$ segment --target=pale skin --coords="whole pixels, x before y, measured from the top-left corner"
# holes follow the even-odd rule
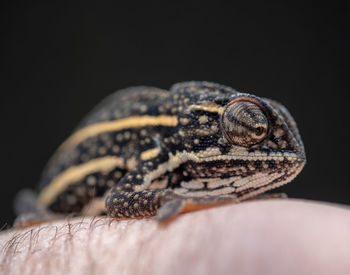
[[[7,274],[350,274],[350,210],[345,206],[293,199],[272,199],[247,202],[184,214],[166,226],[161,226],[153,219],[118,221],[103,217],[87,218],[74,218],[63,221],[59,221],[21,230],[11,230],[0,233],[0,274]]]

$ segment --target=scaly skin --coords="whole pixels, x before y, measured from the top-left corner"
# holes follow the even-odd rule
[[[275,101],[236,91],[231,88],[214,83],[202,82],[187,82],[174,85],[169,91],[148,87],[133,87],[114,93],[97,106],[82,122],[75,132],[64,142],[51,159],[43,174],[41,182],[41,192],[38,199],[39,205],[58,213],[69,213],[96,214],[106,212],[109,216],[121,219],[145,217],[157,215],[159,220],[167,220],[180,213],[245,200],[289,182],[301,171],[305,163],[304,148],[295,122],[284,106]],[[105,207],[100,203],[105,199]]]

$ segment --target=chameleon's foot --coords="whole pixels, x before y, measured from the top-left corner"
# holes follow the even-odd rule
[[[35,192],[28,189],[24,189],[17,194],[15,200],[14,205],[15,211],[18,216],[15,220],[13,226],[15,228],[24,228],[40,224],[46,222],[55,220],[63,218],[65,216],[52,213],[48,210],[42,207],[37,204],[37,196]]]
[[[175,193],[171,190],[163,190],[159,189],[157,190],[145,190],[138,192],[119,192],[116,190],[112,190],[110,195],[106,199],[106,207],[108,216],[118,219],[139,218],[155,216],[156,215],[157,220],[161,222],[167,222],[171,220],[181,213],[189,212],[237,202],[239,200],[233,195],[210,196],[202,197],[186,197]]]
[[[176,216],[181,213],[182,213],[185,207],[186,201],[183,199],[176,199],[174,200],[166,202],[158,211],[156,217],[158,221],[168,221]]]
[[[44,213],[46,214],[35,212],[31,212],[33,213],[28,213],[18,216],[14,222],[13,227],[16,228],[20,229],[21,228],[25,228],[40,224],[57,220],[62,219],[66,216],[62,215],[48,213]]]
[[[177,199],[166,202],[158,211],[156,217],[158,221],[163,222],[167,222],[173,219],[181,213],[183,213],[195,211],[233,203],[237,203],[238,199],[232,195],[223,195],[221,196],[195,197]]]
[[[180,196],[176,194],[171,190],[162,190],[145,190],[138,192],[120,192],[112,190],[111,194],[107,196],[105,204],[106,205],[107,215],[113,218],[119,219],[140,218],[150,217],[155,216],[160,206],[169,201],[173,201],[179,198]]]

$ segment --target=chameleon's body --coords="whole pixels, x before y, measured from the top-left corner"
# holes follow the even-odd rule
[[[50,161],[42,177],[40,193],[38,199],[38,204],[57,213],[69,213],[96,214],[106,212],[109,216],[122,219],[153,216],[157,214],[159,219],[168,219],[179,213],[247,199],[291,181],[301,170],[305,163],[304,148],[294,120],[283,106],[274,101],[238,92],[228,87],[208,82],[188,82],[175,85],[168,91],[150,87],[135,87],[116,92],[101,103],[86,117],[74,133],[60,147]],[[103,199],[105,204],[97,203]]]

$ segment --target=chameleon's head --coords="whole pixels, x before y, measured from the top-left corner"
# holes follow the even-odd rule
[[[301,171],[306,162],[304,148],[295,121],[284,106],[272,100],[258,97],[253,95],[235,92],[231,89],[219,87],[215,91],[215,87],[201,87],[204,92],[199,92],[201,101],[190,106],[192,121],[196,118],[201,122],[186,131],[192,132],[187,135],[192,137],[193,155],[191,164],[189,165],[188,172],[193,171],[192,177],[197,177],[200,181],[207,182],[206,187],[214,190],[218,188],[234,194],[243,199],[250,197],[289,182]]]
[[[266,99],[259,98],[248,94],[239,94],[227,103],[224,107],[220,117],[220,128],[222,137],[221,142],[223,146],[227,151],[218,157],[218,164],[220,163],[220,159],[224,160],[226,169],[220,176],[224,178],[227,171],[232,171],[231,175],[233,180],[230,184],[236,188],[235,193],[241,198],[253,196],[291,181],[302,169],[306,161],[304,149],[296,124],[287,110],[279,103]]]

